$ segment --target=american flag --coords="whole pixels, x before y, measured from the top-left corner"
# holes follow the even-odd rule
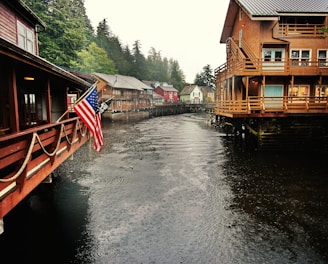
[[[90,130],[94,137],[94,149],[100,152],[103,144],[103,136],[102,131],[101,114],[98,108],[98,94],[96,86],[92,86],[82,100],[75,104],[74,109],[77,114]]]

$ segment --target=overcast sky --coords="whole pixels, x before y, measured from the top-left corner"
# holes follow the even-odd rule
[[[209,64],[213,70],[225,62],[225,45],[220,43],[220,39],[229,1],[230,0],[197,0],[193,1],[187,0],[85,0],[86,13],[95,29],[101,20],[106,19],[109,26],[114,35],[118,36],[122,45],[129,45],[131,51],[133,43],[138,39],[140,42],[143,54],[146,58],[151,47],[161,52],[162,57],[172,58],[178,61],[181,69],[184,73],[186,78],[186,82],[193,83],[197,73],[200,73],[205,65]]]

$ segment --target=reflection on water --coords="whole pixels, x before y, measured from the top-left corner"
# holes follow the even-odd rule
[[[132,123],[104,123],[105,146],[101,154],[96,153],[88,143],[74,157],[58,169],[54,183],[36,192],[5,218],[5,232],[0,238],[1,254],[11,257],[11,262],[32,263],[43,260],[47,263],[325,263],[328,259],[326,251],[328,244],[327,201],[328,171],[323,154],[253,152],[243,151],[235,146],[232,142],[206,123],[207,116],[200,114],[185,114],[185,115],[161,117]]]

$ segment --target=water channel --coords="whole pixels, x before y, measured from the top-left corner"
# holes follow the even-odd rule
[[[56,171],[53,184],[45,184],[12,211],[5,219],[5,233],[0,236],[1,263],[72,263],[76,264],[129,263],[273,263],[328,263],[328,176],[327,155],[306,152],[286,153],[271,151],[247,151],[235,145],[233,141],[208,124],[206,114],[184,114],[149,119],[136,122],[103,123],[105,145],[101,154],[94,151],[91,144],[86,145]]]

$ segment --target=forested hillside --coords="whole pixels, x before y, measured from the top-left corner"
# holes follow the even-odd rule
[[[141,80],[151,80],[163,82],[171,82],[179,91],[185,86],[185,77],[183,72],[180,68],[178,61],[171,58],[162,57],[160,52],[152,47],[146,57],[141,51],[141,42],[137,39],[131,47],[122,45],[118,36],[111,31],[110,26],[105,19],[100,21],[96,29],[93,28],[87,15],[83,0],[24,0],[25,4],[41,19],[46,23],[47,27],[45,31],[39,32],[39,52],[41,57],[56,65],[80,71],[87,74],[91,74],[95,72],[100,72],[108,74],[119,74],[133,76]]]

